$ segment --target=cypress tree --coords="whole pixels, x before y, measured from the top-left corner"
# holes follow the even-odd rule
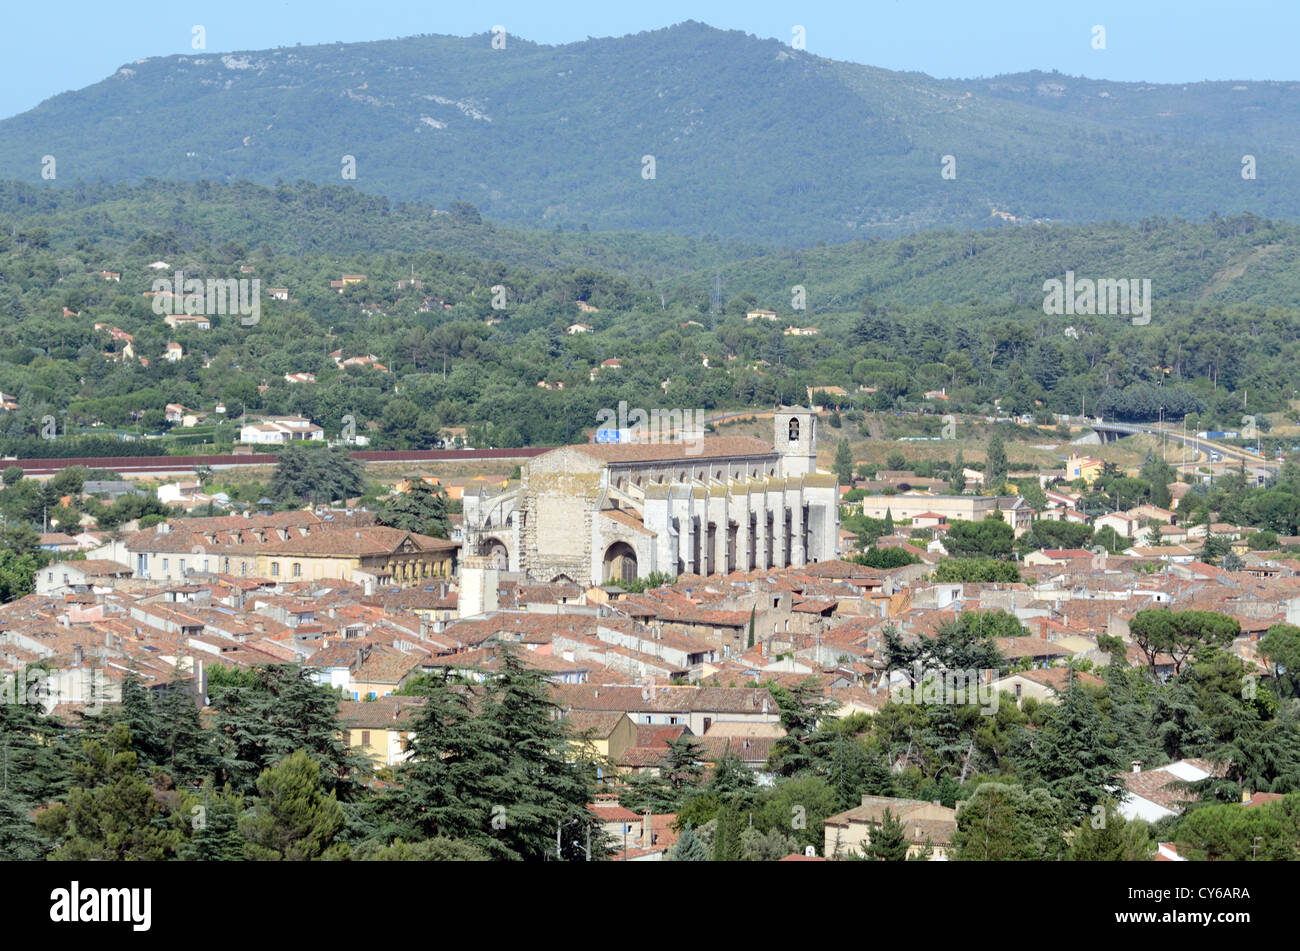
[[[728,862],[740,860],[742,850],[740,817],[731,806],[725,806],[718,814],[713,846],[713,862]]]

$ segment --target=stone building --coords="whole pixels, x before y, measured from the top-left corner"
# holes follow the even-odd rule
[[[491,558],[503,569],[546,581],[562,578],[584,584],[645,577],[654,572],[707,575],[809,564],[838,556],[838,489],[835,475],[816,472],[816,414],[799,407],[782,409],[774,415],[774,442],[732,436],[650,443],[586,444],[559,448],[532,459],[522,467],[519,485],[494,496],[484,491],[465,497],[465,554]]]

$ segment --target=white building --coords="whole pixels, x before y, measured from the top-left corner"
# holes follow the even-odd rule
[[[268,418],[259,423],[253,423],[242,426],[240,432],[240,442],[248,444],[283,444],[288,442],[305,440],[316,441],[324,441],[324,429],[305,418],[293,417]]]

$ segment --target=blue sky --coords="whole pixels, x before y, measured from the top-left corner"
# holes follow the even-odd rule
[[[1300,79],[1294,49],[1300,30],[1300,3],[1290,0],[857,0],[853,2],[674,2],[491,2],[457,5],[425,0],[223,0],[214,3],[167,0],[73,0],[63,3],[9,3],[0,16],[0,118],[22,112],[54,94],[96,83],[130,60],[191,52],[192,26],[205,27],[208,53],[327,42],[376,40],[421,33],[483,34],[499,23],[511,34],[547,44],[654,30],[688,19],[788,41],[796,24],[806,29],[806,49],[816,54],[898,70],[916,70],[942,77],[976,77],[1036,68],[1111,80],[1166,82],[1239,79]],[[1092,49],[1092,30],[1097,24],[1106,27],[1106,50]]]

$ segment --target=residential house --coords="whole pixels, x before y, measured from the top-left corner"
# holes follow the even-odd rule
[[[827,818],[824,825],[824,856],[829,859],[841,859],[851,854],[862,854],[869,845],[872,832],[883,820],[886,810],[899,821],[908,844],[908,858],[920,855],[928,841],[931,848],[931,860],[946,860],[952,837],[957,827],[957,809],[946,807],[938,803],[900,798],[864,795],[860,806]]]
[[[240,442],[251,444],[282,444],[295,441],[324,441],[324,429],[305,418],[297,417],[266,418],[260,422],[245,425],[240,428]]]

